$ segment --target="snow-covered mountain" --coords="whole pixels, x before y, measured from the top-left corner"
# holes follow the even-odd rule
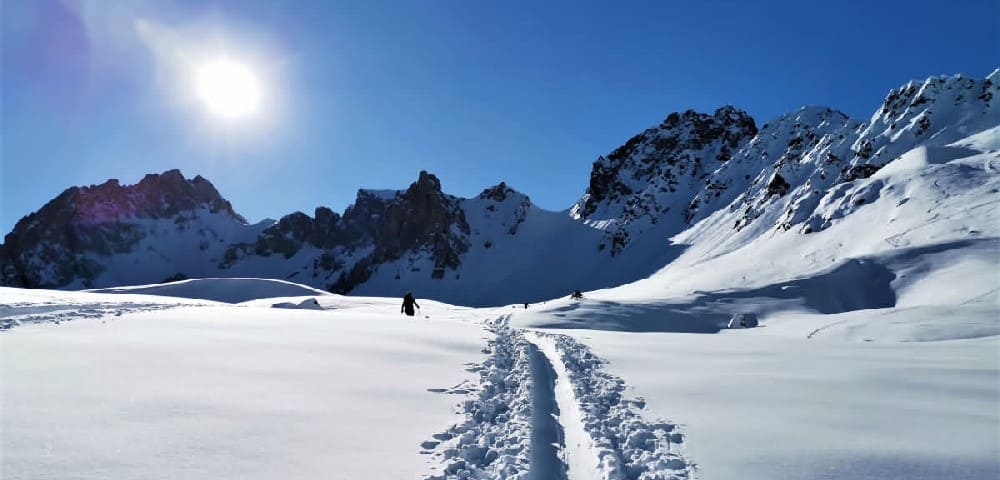
[[[187,277],[264,277],[285,279],[340,293],[396,296],[413,289],[418,295],[471,306],[531,302],[567,294],[570,290],[606,288],[648,277],[689,249],[720,256],[767,236],[823,235],[825,230],[871,204],[891,202],[886,181],[873,174],[894,164],[923,165],[928,168],[896,168],[931,181],[913,183],[912,188],[939,188],[960,199],[974,192],[987,202],[998,202],[998,191],[978,188],[990,184],[996,168],[967,171],[969,182],[938,183],[933,165],[980,157],[996,167],[1000,118],[1000,71],[985,78],[934,77],[892,90],[867,123],[828,108],[808,106],[760,125],[746,113],[728,105],[712,113],[676,112],[595,161],[586,193],[566,212],[540,210],[527,196],[501,183],[470,199],[447,195],[435,175],[424,172],[407,189],[396,191],[359,190],[355,203],[341,214],[319,206],[312,216],[297,211],[276,221],[249,225],[201,176],[188,180],[176,170],[146,177],[136,185],[124,186],[113,180],[98,186],[71,188],[18,223],[0,248],[3,285],[54,288],[88,288],[151,283]],[[929,210],[906,213],[926,219],[940,213]]]
[[[148,282],[153,277],[156,281],[183,276],[203,276],[215,270],[211,266],[231,243],[255,237],[264,226],[250,226],[218,192],[209,181],[199,176],[188,181],[177,169],[158,174],[150,174],[134,185],[123,186],[114,178],[100,185],[69,188],[35,212],[21,219],[5,238],[0,257],[3,261],[2,280],[5,285],[28,287],[55,287],[74,288]]]

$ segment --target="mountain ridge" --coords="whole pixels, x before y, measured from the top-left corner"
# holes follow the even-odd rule
[[[78,288],[151,283],[167,279],[203,276],[263,276],[293,280],[338,293],[397,295],[410,288],[432,298],[477,305],[538,301],[576,289],[604,288],[645,278],[679,254],[671,238],[710,218],[727,218],[732,227],[718,231],[721,238],[748,239],[772,230],[808,234],[823,231],[843,213],[877,198],[877,192],[844,198],[842,185],[865,181],[885,166],[916,147],[941,148],[998,125],[999,70],[981,80],[959,75],[914,81],[892,90],[866,123],[828,107],[806,106],[760,125],[747,113],[727,104],[712,113],[676,112],[594,161],[587,191],[565,212],[538,209],[527,196],[501,182],[468,199],[445,194],[437,177],[424,171],[406,190],[359,190],[355,202],[340,213],[320,205],[312,216],[296,211],[273,222],[250,225],[201,175],[188,180],[177,170],[148,175],[135,185],[123,186],[116,180],[88,187],[71,187],[35,212],[21,219],[0,245],[0,284],[25,287]]]

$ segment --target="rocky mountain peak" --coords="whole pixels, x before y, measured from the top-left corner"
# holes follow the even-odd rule
[[[622,223],[628,223],[638,217],[645,216],[656,222],[659,214],[669,209],[674,194],[692,187],[693,182],[712,172],[721,164],[729,160],[738,148],[758,133],[753,117],[743,111],[727,105],[719,108],[712,114],[699,113],[692,110],[668,115],[660,124],[633,137],[621,146],[594,162],[587,192],[571,210],[574,217],[585,220],[596,219],[614,219]]]
[[[115,178],[98,185],[69,188],[37,211],[21,219],[4,239],[3,260],[3,283],[27,286],[61,286],[75,279],[89,280],[104,269],[93,257],[128,252],[149,234],[147,223],[161,221],[178,230],[185,230],[188,222],[202,214],[223,216],[229,222],[245,226],[246,220],[234,211],[229,201],[223,198],[209,181],[200,176],[188,181],[180,171],[175,169],[158,174],[149,174],[133,185],[123,185]],[[41,260],[56,266],[48,271],[36,270],[31,266]]]
[[[501,183],[485,189],[476,197],[480,199],[491,200],[498,202],[504,202],[510,195],[518,193],[504,182],[499,182]]]
[[[419,173],[418,180],[409,186],[407,193],[423,194],[434,193],[441,194],[441,185],[439,179],[434,175],[422,170]]]
[[[223,198],[211,182],[200,176],[187,180],[179,170],[173,169],[160,174],[147,174],[137,184],[122,186],[117,179],[111,179],[102,184],[88,187],[74,187],[68,190],[69,195],[57,197],[69,203],[59,207],[72,209],[74,221],[91,225],[117,222],[141,218],[169,218],[183,211],[188,211],[203,207],[213,213],[222,212],[245,224],[245,219],[234,211],[229,201]],[[38,212],[44,215],[45,207]]]

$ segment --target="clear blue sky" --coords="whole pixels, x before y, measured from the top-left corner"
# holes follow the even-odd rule
[[[134,184],[144,173],[179,168],[188,176],[205,175],[251,221],[326,205],[340,211],[353,200],[357,188],[405,188],[422,168],[439,175],[447,192],[468,197],[503,179],[549,210],[567,208],[586,188],[591,161],[676,110],[711,111],[725,103],[748,110],[760,123],[805,104],[823,104],[867,120],[888,91],[910,79],[957,72],[983,77],[1000,64],[997,1],[731,2],[570,2],[434,0],[430,1],[220,1],[164,2],[15,0],[2,2],[2,149],[0,229],[5,234],[21,216],[35,210],[70,185],[99,183],[110,177]],[[265,119],[221,126],[191,106],[184,87],[193,81],[167,67],[138,24],[194,53],[219,47],[251,56],[265,69]]]

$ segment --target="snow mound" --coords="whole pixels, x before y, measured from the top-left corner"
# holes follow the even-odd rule
[[[317,310],[322,310],[324,309],[315,298],[309,298],[296,302],[281,302],[272,304],[272,308],[300,309]]]
[[[110,293],[143,294],[218,301],[228,303],[239,303],[263,298],[330,295],[330,293],[304,285],[276,279],[246,278],[206,278],[185,280],[170,283],[119,287],[89,290],[96,293]]]

